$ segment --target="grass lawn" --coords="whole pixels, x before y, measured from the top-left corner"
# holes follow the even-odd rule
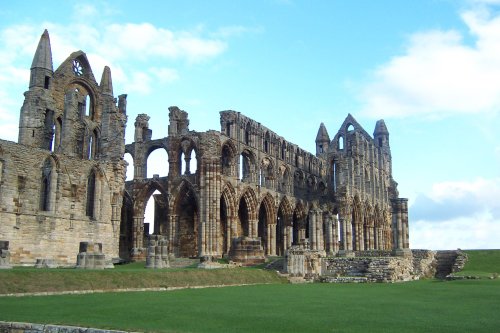
[[[467,275],[478,276],[483,278],[487,278],[491,277],[495,275],[500,275],[500,250],[467,250],[463,252],[467,253],[469,259],[464,268],[461,272],[456,273],[453,275]]]
[[[0,297],[0,320],[45,323],[55,323],[94,327],[153,332],[496,332],[500,326],[500,280],[470,280],[443,282],[432,280],[393,284],[321,284],[291,285],[287,284],[183,290],[168,292],[115,293],[34,297]]]
[[[488,279],[496,272],[500,272],[500,250],[495,250],[466,251],[470,258],[462,274],[485,277],[478,280],[466,280],[448,281],[428,280],[391,284],[316,284],[294,285],[286,284],[272,272],[251,268],[211,270],[183,269],[145,270],[141,263],[104,271],[91,271],[60,269],[55,270],[24,268],[0,271],[0,292],[40,290],[103,289],[130,287],[177,286],[267,282],[272,284],[253,286],[181,290],[166,292],[138,292],[22,297],[0,297],[0,320],[57,324],[151,332],[500,332],[500,279]]]

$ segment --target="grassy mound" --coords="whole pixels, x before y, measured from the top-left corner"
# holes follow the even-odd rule
[[[144,263],[132,263],[132,264],[116,266],[116,269],[104,270],[51,269],[40,269],[20,267],[9,270],[0,271],[0,294],[56,291],[87,290],[107,290],[133,288],[151,288],[220,285],[265,283],[281,283],[285,282],[282,278],[278,277],[275,272],[257,269],[245,268],[220,269],[208,270],[189,268],[150,270],[144,269]]]
[[[463,252],[467,253],[469,259],[464,268],[461,272],[456,273],[453,275],[468,276],[477,276],[483,278],[499,278],[500,270],[500,250],[467,250]]]

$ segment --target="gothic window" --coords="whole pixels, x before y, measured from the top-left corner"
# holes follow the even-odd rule
[[[49,76],[45,76],[44,85],[44,89],[49,89],[50,82],[50,78]]]
[[[52,167],[51,163],[49,159],[47,159],[44,164],[42,170],[41,190],[40,195],[40,211],[49,211],[51,207],[50,206],[51,181]]]
[[[339,136],[338,141],[338,148],[339,150],[343,150],[344,148],[344,138],[341,136]]]
[[[87,194],[86,211],[86,215],[92,219],[95,217],[95,211],[94,213],[95,203],[96,181],[95,172],[93,171],[92,170],[88,178],[87,185]]]
[[[56,119],[55,126],[55,132],[54,149],[52,150],[56,151],[56,150],[62,143],[62,121],[61,117],[59,117]]]
[[[228,122],[227,124],[226,122],[226,134],[229,138],[231,135],[231,130],[230,132],[231,126],[232,125]]]
[[[266,132],[264,140],[264,151],[267,153],[269,153],[269,147],[270,139],[269,132]]]
[[[76,59],[74,60],[73,61],[72,68],[75,75],[78,76],[82,76],[83,74],[83,68],[80,62]]]

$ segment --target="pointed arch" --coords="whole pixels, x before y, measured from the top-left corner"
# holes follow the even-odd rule
[[[306,238],[306,214],[304,206],[302,202],[298,201],[295,206],[295,209],[293,210],[292,223],[293,232],[292,237],[292,244],[296,245],[300,244],[300,242]]]
[[[221,194],[220,201],[220,221],[219,236],[220,242],[219,246],[220,252],[224,255],[228,254],[230,250],[231,243],[231,239],[235,237],[234,232],[234,225],[236,217],[237,210],[236,209],[236,195],[234,189],[230,183],[226,183],[223,187]]]
[[[240,169],[241,171],[240,176],[240,180],[244,182],[251,182],[254,180],[256,171],[256,162],[255,155],[250,150],[246,149],[245,149],[241,152],[240,159]]]
[[[254,191],[250,188],[246,188],[243,192],[238,202],[238,214],[237,233],[236,231],[237,236],[245,236],[254,237],[256,233],[254,230],[254,222],[257,218],[257,198]]]
[[[173,205],[172,213],[176,226],[172,226],[169,228],[174,228],[176,233],[174,241],[177,245],[174,251],[177,256],[182,257],[197,257],[199,252],[199,244],[198,240],[199,228],[199,201],[192,185],[184,179],[179,186]]]
[[[223,175],[228,176],[234,176],[235,174],[236,164],[237,150],[234,144],[231,140],[227,140],[222,146],[221,151],[221,161],[222,171]]]

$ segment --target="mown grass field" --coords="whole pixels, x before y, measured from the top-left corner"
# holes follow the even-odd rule
[[[0,297],[0,320],[63,324],[151,332],[499,332],[500,323],[500,279],[483,278],[478,280],[446,281],[429,280],[392,284],[318,284],[296,285],[278,283],[256,286],[177,290],[169,292],[138,292],[26,297]],[[481,252],[467,251],[471,259],[465,268],[466,275],[473,271],[483,272],[485,277],[497,271],[500,251],[494,251],[488,255]],[[198,272],[197,269],[159,272],[165,274],[180,272]],[[242,272],[259,272],[259,269],[247,269]],[[1,278],[5,272],[0,272]]]

